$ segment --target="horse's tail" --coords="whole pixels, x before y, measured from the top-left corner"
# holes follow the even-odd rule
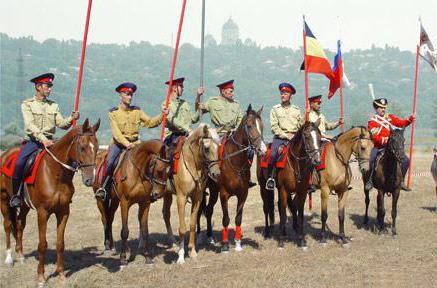
[[[13,235],[16,235],[17,228],[17,215],[16,208],[10,207],[8,207],[9,220],[11,221],[12,231]]]

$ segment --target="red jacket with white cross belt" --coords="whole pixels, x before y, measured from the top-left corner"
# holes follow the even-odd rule
[[[368,128],[372,135],[374,140],[374,144],[376,148],[383,148],[387,143],[388,139],[390,135],[390,127],[403,128],[407,126],[411,123],[410,119],[402,119],[392,114],[387,115],[382,117],[378,115],[374,115],[368,122]]]

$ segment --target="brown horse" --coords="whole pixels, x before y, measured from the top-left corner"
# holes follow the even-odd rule
[[[366,127],[354,127],[343,133],[335,137],[333,141],[326,144],[325,157],[325,168],[319,172],[320,177],[314,177],[319,179],[319,186],[321,189],[321,218],[322,222],[321,241],[321,245],[326,245],[326,223],[328,216],[328,197],[333,190],[338,197],[339,235],[343,245],[347,245],[349,241],[345,235],[344,228],[345,212],[345,208],[348,192],[348,186],[350,185],[352,173],[349,164],[350,159],[353,154],[357,160],[362,173],[369,171],[369,156],[374,145],[369,132]],[[315,172],[313,175],[316,176]]]
[[[307,192],[307,187],[309,180],[311,168],[320,164],[320,159],[321,135],[318,128],[319,120],[315,124],[307,122],[297,131],[295,135],[289,142],[287,152],[287,162],[284,168],[279,170],[276,177],[276,186],[278,190],[278,205],[280,217],[280,226],[279,247],[283,249],[286,235],[285,225],[286,223],[286,207],[289,206],[293,214],[293,228],[299,235],[298,243],[299,247],[306,249],[306,242],[303,229],[304,219],[304,208]],[[274,192],[266,189],[265,185],[268,177],[266,169],[261,169],[260,163],[258,159],[257,174],[260,186],[263,203],[265,218],[265,228],[264,233],[265,237],[269,237],[274,223]],[[293,192],[296,195],[292,198]]]
[[[148,230],[148,219],[152,193],[161,197],[165,195],[168,169],[170,167],[165,146],[160,140],[151,140],[142,142],[126,152],[124,157],[119,164],[119,171],[120,179],[115,179],[109,196],[107,200],[97,202],[101,213],[105,232],[105,249],[109,249],[113,248],[112,230],[112,221],[119,202],[121,207],[121,217],[122,221],[121,238],[121,249],[120,256],[122,269],[129,263],[126,256],[127,244],[127,239],[129,234],[128,223],[129,209],[134,204],[139,204],[138,214],[138,218],[140,229],[138,251],[145,256],[147,264],[152,264],[153,260],[148,250],[149,235]],[[167,225],[170,225],[169,219],[171,215],[163,215]],[[98,184],[94,183],[94,190],[98,189]],[[171,206],[171,194],[170,197],[170,203],[166,203]],[[170,209],[163,208],[163,212]]]
[[[219,176],[216,183],[209,181],[209,185],[210,195],[208,204],[206,208],[207,228],[207,236],[210,243],[214,241],[212,237],[212,217],[214,206],[217,201],[219,194],[223,213],[222,223],[223,227],[222,234],[222,246],[221,251],[224,253],[229,252],[228,227],[229,223],[228,200],[230,196],[236,196],[238,201],[235,222],[236,227],[235,234],[236,251],[242,251],[241,241],[242,235],[241,228],[243,209],[248,193],[248,183],[250,179],[250,167],[247,150],[258,153],[256,155],[263,155],[267,149],[263,139],[263,123],[261,118],[262,108],[258,111],[252,110],[252,106],[249,104],[247,111],[237,129],[229,135],[227,140],[223,145],[222,163]]]
[[[384,198],[385,194],[392,196],[392,209],[391,213],[392,219],[392,224],[391,228],[393,237],[396,237],[397,233],[396,228],[397,204],[399,198],[401,185],[403,178],[401,168],[401,163],[406,156],[404,150],[404,129],[393,129],[391,132],[382,156],[378,157],[376,161],[375,171],[373,174],[373,186],[378,190],[377,201],[377,222],[380,235],[385,232],[385,226],[384,219],[385,215]],[[365,210],[364,225],[368,226],[368,207],[370,202],[369,191],[364,188],[366,209]],[[364,173],[363,180],[366,184],[369,173]]]
[[[57,219],[57,242],[56,246],[57,252],[56,270],[61,280],[65,280],[63,263],[64,253],[64,232],[70,212],[70,204],[74,192],[73,177],[77,170],[81,169],[83,183],[88,186],[93,183],[95,175],[95,159],[98,148],[98,142],[95,134],[99,127],[100,119],[94,126],[90,126],[87,118],[83,124],[72,129],[52,146],[47,149],[47,153],[41,159],[34,184],[27,186],[30,201],[37,212],[39,235],[38,251],[39,255],[38,278],[39,285],[43,286],[45,282],[44,271],[44,259],[47,246],[46,236],[47,222],[51,214],[55,214]],[[16,247],[17,259],[24,259],[22,241],[26,220],[30,207],[23,204],[17,219],[16,210],[9,207],[9,200],[12,195],[11,179],[1,173],[0,177],[1,193],[1,211],[3,215],[6,237],[7,257],[5,263],[12,264],[12,258],[10,234],[12,230],[16,240]],[[2,165],[10,155],[18,150],[18,148],[11,148],[0,156]]]
[[[210,128],[205,124],[201,124],[190,136],[185,139],[182,145],[177,173],[173,176],[177,199],[180,228],[179,229],[180,240],[179,255],[177,263],[182,264],[185,262],[184,258],[185,254],[184,243],[186,233],[185,212],[185,208],[188,198],[191,198],[190,231],[188,247],[190,257],[194,259],[197,255],[195,244],[196,236],[195,232],[199,209],[204,195],[203,195],[208,177],[216,178],[220,175],[220,170],[218,166],[218,155],[219,137],[215,129]]]

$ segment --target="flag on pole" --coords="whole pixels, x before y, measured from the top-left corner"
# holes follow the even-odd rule
[[[335,56],[334,61],[334,65],[332,69],[333,71],[333,76],[330,80],[330,85],[329,90],[328,99],[331,99],[332,97],[340,87],[340,84],[343,79],[343,67],[341,49],[341,42],[339,39],[337,42],[337,53]]]
[[[429,63],[434,70],[437,71],[437,57],[436,52],[432,43],[429,38],[429,37],[422,24],[420,20],[420,55],[425,61]]]
[[[330,79],[333,77],[331,67],[327,57],[322,47],[304,20],[304,36],[306,40],[306,54],[304,57],[304,61],[301,66],[301,70],[305,70],[305,60],[308,62],[306,66],[308,73],[316,73],[323,74]]]

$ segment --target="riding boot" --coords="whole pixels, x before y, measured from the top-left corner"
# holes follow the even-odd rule
[[[274,189],[276,185],[275,180],[275,173],[276,169],[274,169],[272,165],[269,165],[268,168],[268,177],[265,188],[268,190],[274,190]]]
[[[21,206],[22,204],[22,198],[19,192],[21,184],[21,181],[17,179],[12,178],[12,192],[13,194],[10,200],[9,204],[11,208],[17,208]]]
[[[107,175],[106,177],[105,175],[104,181],[103,181],[101,186],[97,189],[95,193],[95,197],[104,201],[105,200],[107,195],[110,190],[112,182],[112,177],[111,175]]]

